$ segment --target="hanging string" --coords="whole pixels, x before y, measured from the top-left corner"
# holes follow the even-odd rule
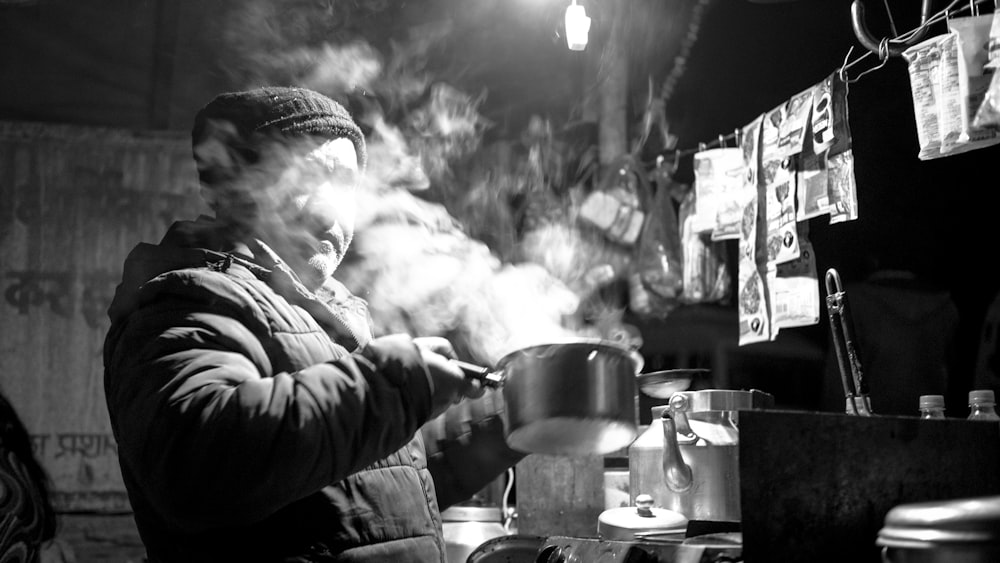
[[[888,49],[889,39],[883,38],[879,44],[879,57],[881,62],[878,65],[861,72],[853,79],[848,76],[847,68],[855,63],[847,63],[855,46],[851,46],[845,56],[844,61],[839,71],[839,77],[841,81],[848,85],[858,82],[864,75],[874,72],[884,67],[887,63],[889,58],[888,53]],[[872,52],[868,51],[854,62],[859,62]]]

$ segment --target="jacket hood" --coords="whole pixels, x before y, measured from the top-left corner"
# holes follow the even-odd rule
[[[140,243],[131,250],[124,263],[122,279],[116,290],[107,314],[114,324],[133,311],[137,303],[137,292],[142,285],[161,274],[171,271],[194,267],[203,267],[224,262],[233,254],[244,254],[238,246],[231,242],[219,224],[209,217],[203,216],[194,221],[179,221],[172,224],[159,244]]]

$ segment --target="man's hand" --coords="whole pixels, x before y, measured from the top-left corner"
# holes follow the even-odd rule
[[[412,340],[421,351],[422,358],[427,366],[432,395],[433,409],[432,418],[436,417],[465,398],[479,398],[485,393],[485,388],[475,379],[466,377],[464,373],[452,359],[456,359],[456,354],[452,345],[445,337],[417,337]]]

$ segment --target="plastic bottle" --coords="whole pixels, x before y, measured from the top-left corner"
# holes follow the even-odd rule
[[[969,420],[977,420],[1000,421],[1000,417],[995,410],[995,393],[991,390],[973,390],[969,392],[969,401],[970,413],[968,417]]]
[[[920,419],[945,419],[945,403],[943,395],[921,395],[919,398]]]

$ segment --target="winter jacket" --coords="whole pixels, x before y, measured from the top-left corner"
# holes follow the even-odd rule
[[[431,394],[426,369],[412,340],[402,335],[373,339],[365,304],[334,281],[312,293],[264,244],[234,245],[210,218],[175,223],[158,245],[141,243],[130,252],[109,313],[112,322],[104,347],[106,397],[124,481],[150,562],[248,561],[446,561],[439,509],[473,495],[523,456],[504,445],[500,395],[490,394],[464,410],[469,421],[430,428],[459,428],[461,435],[428,437],[428,450],[421,430],[431,414]]]

